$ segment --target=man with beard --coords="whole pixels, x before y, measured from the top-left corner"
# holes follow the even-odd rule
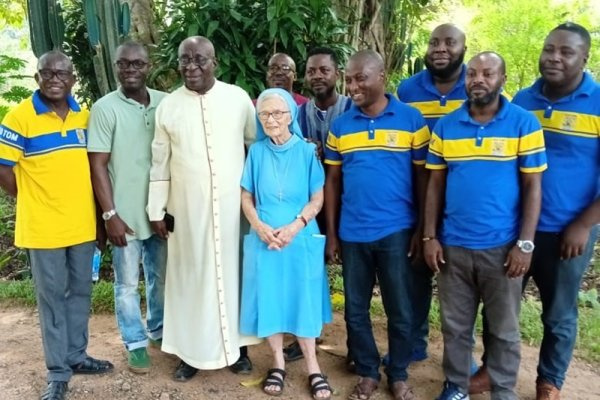
[[[88,112],[80,107],[70,93],[76,79],[71,60],[62,52],[50,51],[39,58],[35,78],[40,88],[5,115],[0,128],[0,186],[16,200],[15,245],[27,249],[34,281],[48,384],[41,400],[62,400],[67,396],[68,382],[73,374],[97,374],[112,371],[114,366],[108,361],[94,359],[87,354],[88,338],[88,324],[91,301],[92,281],[91,267],[96,237],[101,248],[104,242],[97,233],[94,201],[86,149]]]
[[[464,33],[458,28],[451,24],[443,24],[433,30],[430,37],[425,57],[426,69],[401,82],[397,90],[398,99],[418,109],[426,119],[428,127],[432,131],[439,118],[460,107],[466,98],[465,83],[465,67],[463,63],[466,50]],[[414,283],[412,287],[414,300],[413,319],[413,339],[411,361],[422,361],[428,357],[427,351],[429,328],[428,320],[432,295],[432,271],[420,261],[413,267]],[[477,369],[476,362],[472,361],[472,368]],[[386,356],[384,363],[388,361]]]
[[[127,42],[117,48],[116,55],[117,76],[121,87],[97,101],[91,109],[88,148],[94,190],[104,219],[108,238],[113,245],[114,289],[117,323],[128,354],[128,368],[137,373],[147,373],[150,368],[150,359],[146,349],[149,343],[160,346],[163,324],[164,289],[167,248],[166,241],[153,233],[145,210],[148,198],[149,173],[151,164],[151,144],[154,134],[156,108],[166,93],[146,88],[146,78],[151,66],[146,49],[138,43]],[[139,271],[140,259],[143,265],[146,295],[146,325],[142,319],[139,290]]]
[[[552,30],[546,38],[539,59],[540,78],[532,86],[517,93],[513,102],[534,113],[543,127],[550,167],[542,179],[542,208],[535,238],[536,247],[533,255],[532,266],[523,283],[523,289],[528,278],[532,277],[539,290],[542,304],[541,317],[544,329],[537,370],[536,400],[558,400],[572,355],[577,333],[577,298],[583,276],[590,262],[597,236],[597,225],[600,221],[600,206],[598,180],[600,173],[600,124],[600,85],[593,80],[592,76],[584,71],[589,55],[591,40],[589,32],[582,26],[572,23],[564,23]]]
[[[326,141],[330,126],[332,121],[349,109],[352,103],[349,97],[338,93],[336,87],[340,74],[337,55],[332,49],[324,47],[318,47],[311,50],[308,54],[305,76],[305,82],[315,97],[299,108],[298,119],[299,124],[305,138],[317,144],[318,152],[322,153],[322,145]],[[302,358],[303,354],[297,340],[284,349],[284,354],[286,361],[294,361]],[[321,232],[325,232],[324,214],[320,213],[316,218]],[[338,260],[329,260],[334,263]],[[349,357],[347,362],[351,363]]]
[[[431,170],[425,203],[424,258],[438,279],[444,349],[443,364],[446,381],[438,400],[455,400],[468,399],[473,327],[480,300],[484,304],[489,333],[487,344],[487,369],[491,383],[491,400],[518,399],[514,391],[520,360],[519,312],[522,278],[529,268],[533,249],[533,239],[541,205],[541,172],[547,168],[543,136],[539,123],[533,115],[510,102],[499,94],[506,79],[504,60],[495,52],[483,52],[472,58],[467,65],[465,81],[468,99],[460,108],[440,119],[432,134],[426,166]]]
[[[345,300],[345,315],[350,351],[360,378],[349,398],[353,400],[367,400],[377,388],[380,380],[380,357],[373,335],[369,311],[375,282],[378,278],[387,319],[389,352],[390,356],[386,371],[389,387],[395,400],[413,400],[415,396],[407,382],[410,357],[412,307],[410,293],[411,279],[409,253],[415,253],[420,240],[415,231],[418,222],[417,209],[422,209],[426,179],[424,164],[430,134],[424,119],[417,110],[399,101],[393,96],[385,93],[385,74],[383,60],[379,54],[371,50],[362,50],[353,55],[347,63],[346,80],[348,92],[354,104],[348,111],[332,122],[325,149],[325,162],[328,166],[325,188],[325,211],[327,236],[326,255],[329,260],[339,258],[341,249]]]
[[[234,364],[240,355],[240,346],[258,343],[258,338],[243,336],[239,333],[239,282],[240,184],[244,163],[244,144],[251,144],[256,134],[255,111],[248,94],[238,87],[215,80],[214,72],[217,64],[213,45],[206,37],[194,36],[186,39],[180,44],[178,52],[179,70],[185,85],[165,97],[156,111],[155,135],[152,144],[152,160],[147,211],[154,231],[164,238],[169,237],[162,350],[177,355],[181,360],[173,377],[180,381],[188,380],[200,369],[215,369]],[[175,218],[174,231],[168,234],[164,218],[167,210]]]

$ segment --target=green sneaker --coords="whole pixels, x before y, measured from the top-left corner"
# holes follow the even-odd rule
[[[151,363],[150,358],[145,347],[142,347],[129,352],[128,361],[128,367],[132,372],[141,374],[149,372]]]

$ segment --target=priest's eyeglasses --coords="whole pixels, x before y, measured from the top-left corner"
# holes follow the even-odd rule
[[[266,121],[272,116],[274,120],[280,120],[283,116],[285,114],[290,112],[291,111],[287,111],[275,110],[277,111],[269,112],[259,112],[258,114],[258,118],[262,121]]]
[[[209,58],[200,56],[191,57],[187,56],[181,56],[178,60],[180,66],[185,67],[189,66],[189,65],[193,64],[201,68],[203,68],[207,66],[212,59],[213,58]]]

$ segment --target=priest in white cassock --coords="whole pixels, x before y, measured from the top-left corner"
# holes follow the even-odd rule
[[[168,237],[168,254],[162,351],[177,355],[181,360],[173,377],[180,381],[188,380],[200,369],[216,369],[234,364],[240,355],[239,346],[258,343],[258,339],[239,335],[239,271],[240,181],[244,164],[244,146],[254,141],[256,126],[254,108],[249,95],[239,87],[216,80],[213,74],[217,63],[213,45],[207,38],[195,36],[184,39],[179,48],[179,69],[185,85],[166,97],[156,111],[156,127],[152,150],[153,157],[150,178],[148,212],[153,229],[162,237]],[[164,218],[166,211],[174,217],[174,231],[169,234]]]

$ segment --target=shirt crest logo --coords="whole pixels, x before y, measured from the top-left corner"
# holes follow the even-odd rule
[[[502,139],[493,139],[492,142],[492,147],[491,151],[492,155],[497,156],[501,156],[505,155],[506,149],[506,141]]]
[[[397,144],[397,139],[398,133],[395,131],[390,131],[392,132],[388,132],[386,138],[386,142],[388,146],[396,146]]]
[[[78,140],[80,144],[86,144],[85,131],[82,129],[76,129],[76,135]]]
[[[561,129],[564,130],[570,131],[574,130],[576,123],[577,117],[576,115],[568,114],[569,115],[565,115],[563,120],[562,123]]]

